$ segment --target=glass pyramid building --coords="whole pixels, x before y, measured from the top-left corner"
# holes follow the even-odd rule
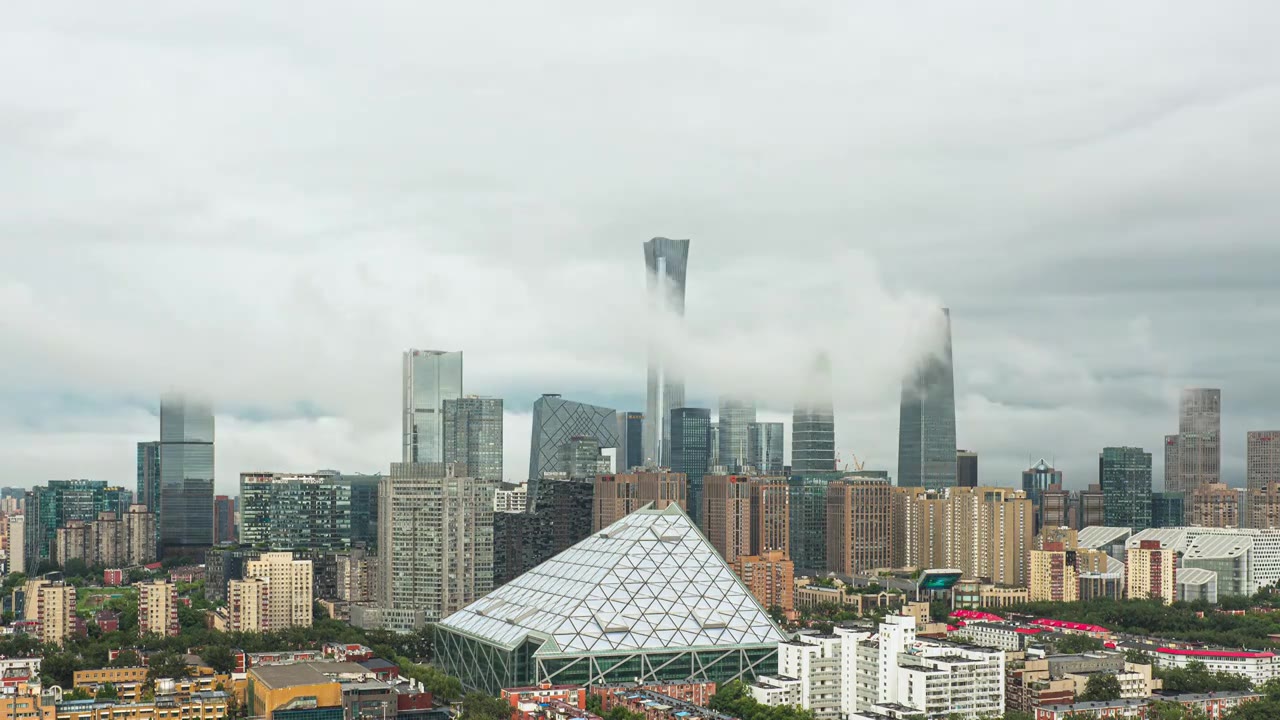
[[[684,512],[674,505],[659,511],[648,505],[580,542],[440,622],[435,633],[436,663],[462,680],[464,687],[496,694],[499,689],[545,682],[580,685],[629,682],[726,681],[776,672],[778,642],[785,638],[764,610]]]

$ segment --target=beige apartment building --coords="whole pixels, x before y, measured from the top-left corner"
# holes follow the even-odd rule
[[[297,626],[309,627],[313,624],[312,583],[313,568],[310,560],[296,560],[290,552],[270,552],[262,554],[257,560],[246,561],[244,572],[246,577],[267,579],[270,589],[267,605],[267,624],[274,630]]]
[[[732,565],[738,557],[751,554],[752,529],[751,524],[751,480],[745,476],[716,474],[704,475],[702,517],[704,530],[708,539],[728,564]]]
[[[177,591],[175,583],[161,581],[141,583],[138,587],[138,617],[139,633],[143,635],[150,633],[171,636],[180,635],[180,629],[177,605]]]
[[[1193,526],[1220,528],[1240,528],[1240,496],[1237,490],[1221,482],[1214,481],[1202,483],[1189,493],[1186,523]]]
[[[1132,599],[1160,599],[1166,604],[1172,604],[1176,599],[1176,590],[1177,556],[1173,549],[1163,547],[1159,540],[1142,540],[1139,548],[1132,548],[1127,551],[1127,562],[1126,573],[1128,597]]]
[[[893,566],[893,488],[886,478],[851,477],[830,483],[827,492],[826,514],[827,528],[827,568],[846,575]]]
[[[644,506],[652,503],[656,509],[663,509],[672,504],[677,504],[687,513],[689,509],[687,499],[687,476],[683,473],[677,473],[664,470],[638,470],[634,472],[597,476],[594,481],[592,530],[596,532]]]

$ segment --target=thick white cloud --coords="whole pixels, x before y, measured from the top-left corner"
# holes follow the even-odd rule
[[[960,444],[981,452],[983,480],[1010,484],[1029,456],[1055,456],[1072,486],[1093,480],[1100,446],[1125,443],[1156,449],[1173,426],[1177,388],[1198,382],[1224,387],[1227,478],[1241,477],[1244,429],[1280,425],[1280,385],[1270,368],[1280,307],[1273,271],[1279,262],[1280,100],[1277,9],[1265,4],[1126,3],[1102,13],[1006,2],[920,8],[770,3],[648,3],[623,10],[582,2],[469,6],[221,3],[216,9],[128,3],[14,9],[0,28],[0,397],[0,483],[25,484],[63,476],[132,480],[133,442],[155,436],[154,399],[167,386],[202,387],[219,400],[219,489],[229,490],[242,469],[381,469],[397,455],[399,352],[409,346],[466,350],[468,390],[506,398],[509,473],[525,468],[529,405],[541,391],[641,408],[646,346],[640,242],[654,235],[692,238],[686,325],[664,332],[688,366],[690,399],[712,404],[718,391],[749,389],[784,414],[803,366],[819,347],[834,356],[840,449],[894,469],[898,375],[935,340],[924,317],[938,303],[953,308]]]

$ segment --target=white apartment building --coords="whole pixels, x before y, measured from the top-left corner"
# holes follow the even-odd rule
[[[1280,677],[1280,657],[1271,652],[1258,652],[1179,649],[1161,647],[1149,655],[1157,667],[1186,669],[1192,661],[1203,663],[1208,671],[1230,673],[1246,676],[1257,688],[1271,679]]]

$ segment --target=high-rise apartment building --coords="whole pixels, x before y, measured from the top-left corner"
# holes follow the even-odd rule
[[[1280,528],[1280,482],[1272,482],[1261,488],[1248,490],[1248,527],[1260,529]]]
[[[290,627],[310,627],[313,622],[313,566],[311,561],[296,559],[291,552],[270,552],[262,554],[259,558],[245,562],[245,574],[247,578],[266,579],[270,590],[266,605],[266,623],[271,630],[278,630]]]
[[[462,398],[463,389],[463,353],[412,349],[403,353],[403,372],[402,461],[406,463],[439,463],[444,461],[444,427],[443,416],[445,400]]]
[[[261,472],[247,472],[240,475],[240,521],[239,540],[242,544],[280,550],[317,550],[338,551],[351,548],[351,486],[341,481],[341,476],[330,474],[308,474]]]
[[[765,476],[782,477],[784,467],[784,424],[780,422],[756,422],[748,424],[748,464],[755,472]]]
[[[229,580],[227,584],[227,632],[269,632],[273,630],[270,619],[271,583],[266,577],[244,577],[246,578]]]
[[[751,555],[751,482],[747,476],[711,474],[705,476],[705,487],[704,508],[702,514],[704,532],[726,563],[732,564],[739,556]]]
[[[128,508],[119,506],[120,493],[118,488],[110,488],[105,481],[79,480],[53,480],[41,486],[35,486],[25,493],[24,504],[25,521],[23,542],[25,558],[29,567],[36,568],[41,561],[50,560],[57,529],[74,520],[88,522],[96,520],[101,512],[122,512]]]
[[[1171,547],[1164,547],[1160,540],[1142,540],[1137,548],[1128,548],[1126,555],[1127,596],[1131,599],[1160,599],[1166,604],[1171,604],[1176,600],[1177,574],[1177,551]]]
[[[617,472],[627,472],[633,469],[644,465],[643,430],[644,422],[644,413],[639,411],[617,412],[618,426]]]
[[[459,399],[445,399],[443,405],[444,463],[466,465],[468,475],[498,482],[503,480],[503,399],[470,395]]]
[[[1039,549],[1031,549],[1029,556],[1029,597],[1030,601],[1075,602],[1079,600],[1079,574],[1075,565],[1076,550],[1067,550],[1062,542],[1052,542]]]
[[[719,434],[717,446],[718,465],[726,467],[731,473],[742,473],[750,464],[751,447],[749,441],[749,427],[756,422],[756,406],[754,400],[740,397],[724,396],[720,397],[718,420]]]
[[[1105,498],[1104,525],[1114,527],[1129,527],[1136,531],[1151,528],[1152,466],[1152,456],[1141,448],[1133,447],[1107,447],[1100,456],[1100,484]]]
[[[493,500],[496,484],[484,479],[456,476],[453,467],[442,464],[393,463],[379,490],[379,551],[383,608],[421,612],[427,621],[437,621],[489,592],[493,586]]]
[[[197,554],[213,545],[214,456],[214,417],[211,404],[172,392],[161,397],[160,416],[160,475],[158,523],[162,556]]]
[[[1176,453],[1179,471],[1172,477],[1167,476],[1167,480],[1172,480],[1175,487],[1166,487],[1166,491],[1190,493],[1201,485],[1220,480],[1221,446],[1221,393],[1220,389],[1198,388],[1186,388],[1181,393],[1179,413],[1179,428]]]
[[[696,525],[703,527],[704,499],[704,479],[711,462],[710,410],[705,408],[673,408],[669,420],[669,459],[672,472],[683,474],[687,481],[689,515]]]
[[[957,482],[956,432],[951,334],[949,309],[944,308],[941,313],[944,332],[943,346],[938,354],[930,354],[903,383],[900,412],[899,455],[898,481],[900,486],[938,488],[955,486]]]
[[[593,481],[592,532],[596,532],[652,502],[656,510],[662,510],[672,504],[678,504],[688,515],[687,479],[685,474],[659,469],[599,476]]]
[[[893,490],[887,478],[863,478],[852,477],[831,483],[827,493],[827,567],[845,575],[893,566]]]
[[[61,646],[75,633],[77,626],[77,592],[75,586],[59,581],[54,582],[38,580],[34,582],[28,581],[26,597],[29,618],[37,620],[39,624],[39,638],[42,643]],[[34,604],[34,613],[30,612]]]
[[[751,479],[751,555],[762,556],[775,551],[780,552],[789,557],[790,543],[790,521],[789,488],[784,477],[756,477]]]
[[[214,499],[214,544],[233,543],[237,541],[235,526],[235,498],[224,495],[217,495]]]
[[[1199,485],[1187,495],[1188,501],[1187,523],[1192,526],[1218,528],[1241,528],[1242,517],[1239,494],[1236,489],[1219,482],[1207,482]]]
[[[777,608],[786,614],[794,610],[794,565],[784,552],[772,551],[763,554],[743,555],[738,557],[732,565],[733,569],[756,599],[767,609]]]
[[[957,451],[957,486],[962,487],[978,487],[978,453],[962,449]]]
[[[650,323],[647,393],[644,426],[644,465],[670,466],[669,451],[671,409],[685,407],[685,391],[683,377],[678,364],[673,357],[674,347],[668,332],[668,324],[683,322],[689,241],[656,237],[644,243]]]
[[[138,584],[138,630],[140,635],[155,634],[165,636],[176,636],[180,634],[177,588],[173,582],[157,581]]]
[[[530,495],[536,497],[538,483],[543,476],[549,473],[567,473],[570,469],[562,465],[561,458],[561,447],[575,438],[595,438],[601,448],[619,448],[618,423],[618,413],[613,409],[563,399],[559,394],[544,394],[534,402],[532,417],[532,430],[529,473]]]
[[[894,488],[899,497],[892,499],[893,517],[890,525],[895,554],[895,565],[919,567],[948,567],[961,569],[966,576],[990,578],[995,583],[1026,587],[1028,573],[1027,559],[1034,540],[1034,514],[1030,500],[1019,489],[980,487],[974,488],[950,488],[943,491],[925,491],[919,488]]]
[[[4,520],[7,525],[9,541],[7,563],[7,572],[11,573],[18,572],[26,573],[25,516],[21,514],[8,515]]]
[[[1280,483],[1280,429],[1271,431],[1251,431],[1247,433],[1246,444],[1246,487],[1250,490],[1265,489],[1273,483]]]
[[[159,505],[160,475],[160,443],[157,441],[137,442],[137,452],[136,469],[137,477],[136,484],[137,502],[144,505],[153,512],[157,512]]]
[[[794,408],[792,426],[792,469],[794,474],[804,475],[813,473],[832,472],[836,471],[835,456],[834,412],[832,400],[831,379],[831,369],[829,357],[824,353],[818,356],[809,377],[806,389]]]
[[[1022,472],[1022,489],[1027,495],[1036,510],[1037,518],[1036,533],[1040,530],[1039,518],[1042,505],[1042,495],[1050,485],[1062,485],[1063,479],[1061,471],[1054,468],[1042,458],[1033,466]]]
[[[142,505],[132,505],[125,513],[101,512],[93,521],[69,520],[55,531],[55,539],[50,556],[53,561],[63,565],[72,560],[82,560],[91,567],[121,567],[147,564],[156,561],[154,541],[155,531],[155,516]]]
[[[1040,506],[1037,512],[1037,528],[1068,527],[1073,524],[1070,511],[1070,493],[1062,488],[1061,484],[1050,484],[1041,494]]]

